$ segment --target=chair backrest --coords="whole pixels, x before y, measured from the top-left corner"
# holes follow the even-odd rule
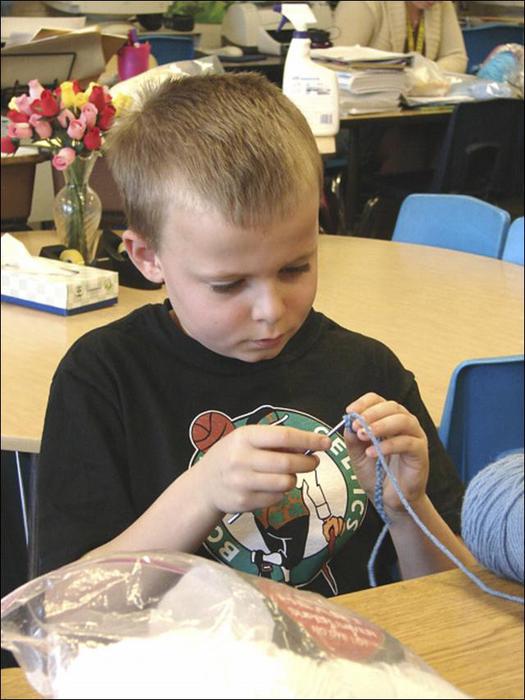
[[[462,480],[465,484],[482,468],[499,457],[503,452],[523,448],[524,442],[524,355],[468,360],[459,364],[452,373],[439,429],[439,435]]]
[[[408,196],[401,205],[392,237],[393,241],[406,242],[452,249],[492,257],[501,257],[505,238],[510,222],[510,214],[501,208],[467,195],[443,194],[414,194]]]
[[[436,193],[455,193],[468,194],[490,201],[498,200],[498,196],[509,196],[523,193],[523,99],[496,99],[461,103],[456,105],[449,121],[432,182],[429,191]]]
[[[149,42],[151,51],[159,66],[173,62],[184,60],[192,60],[194,57],[194,40],[192,36],[171,35],[167,34],[139,34],[138,41],[142,43]]]
[[[512,222],[509,228],[502,255],[502,259],[506,261],[524,265],[524,217],[519,217]]]
[[[472,27],[466,27],[462,29],[463,37],[468,58],[467,73],[475,73],[492,50],[499,45],[509,43],[518,43],[523,45],[524,41],[524,37],[523,26],[504,23],[487,23]]]

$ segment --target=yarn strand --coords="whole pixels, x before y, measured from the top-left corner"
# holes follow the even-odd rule
[[[368,571],[370,586],[376,588],[375,569],[375,561],[381,545],[388,531],[388,518],[384,510],[383,497],[383,483],[385,476],[388,476],[401,502],[406,510],[414,521],[432,543],[444,554],[474,583],[482,590],[487,593],[517,603],[524,604],[524,598],[493,589],[486,584],[475,574],[468,569],[446,546],[442,544],[420,519],[413,509],[403,493],[397,480],[388,465],[381,449],[380,440],[376,437],[368,424],[362,416],[354,411],[345,415],[345,428],[351,432],[355,432],[351,426],[356,419],[364,430],[377,451],[378,457],[376,464],[376,481],[374,497],[374,504],[380,516],[385,524],[373,548],[368,564]]]

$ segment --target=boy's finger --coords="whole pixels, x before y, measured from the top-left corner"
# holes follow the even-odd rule
[[[349,404],[345,409],[347,413],[354,412],[361,413],[369,407],[377,403],[384,402],[385,400],[383,397],[374,392],[368,392],[354,401]]]
[[[419,422],[416,417],[408,413],[402,414],[388,415],[380,419],[369,424],[370,428],[377,439],[383,439],[391,437],[404,435],[419,438],[424,434]],[[369,440],[368,435],[364,429],[360,427],[357,432],[357,437],[362,440]]]
[[[292,474],[310,472],[316,469],[319,463],[319,458],[315,454],[307,455],[289,452],[267,451],[255,450],[250,464],[253,470],[259,472],[263,472],[277,474]]]
[[[381,400],[380,402],[373,403],[367,407],[360,411],[357,411],[375,433],[373,426],[376,426],[378,422],[386,417],[399,415],[407,417],[411,415],[405,407],[394,401]],[[355,432],[363,431],[363,427],[358,419],[353,421],[352,427]]]
[[[261,449],[268,449],[302,453],[308,450],[313,452],[320,451],[324,451],[330,448],[331,444],[330,438],[322,434],[290,427],[278,426],[266,426],[258,425],[245,428],[250,431],[249,439],[252,446]]]
[[[422,442],[418,438],[406,435],[399,435],[382,441],[381,446],[381,451],[385,457],[391,456],[396,454],[411,455],[417,456],[422,449]],[[366,453],[368,457],[377,458],[378,456],[376,448],[373,445],[366,448]]]
[[[345,412],[350,413],[355,412],[365,417],[363,414],[368,411],[371,407],[384,404],[385,403],[385,399],[379,395],[373,392],[369,392],[351,403],[346,407]],[[352,428],[356,430],[359,425],[359,421],[355,420],[353,421]]]

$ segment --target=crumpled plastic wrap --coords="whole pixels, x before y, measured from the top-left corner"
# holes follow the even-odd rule
[[[447,94],[451,85],[451,81],[435,62],[419,54],[415,53],[412,59],[412,65],[405,69],[408,85],[407,94],[413,96],[442,96]]]
[[[266,579],[239,573],[221,564],[192,555],[153,552],[115,555],[81,560],[26,583],[1,600],[2,646],[11,651],[34,687],[44,696],[74,700],[80,698],[269,698],[466,698],[387,632],[358,615],[319,596]]]

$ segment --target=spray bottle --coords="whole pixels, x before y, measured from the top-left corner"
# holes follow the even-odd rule
[[[300,110],[305,116],[314,136],[333,136],[339,131],[339,102],[337,77],[334,71],[316,64],[310,57],[311,41],[308,36],[307,25],[317,22],[315,15],[306,3],[283,3],[275,6],[274,10],[281,13],[294,27],[294,32],[285,61],[282,91]]]

